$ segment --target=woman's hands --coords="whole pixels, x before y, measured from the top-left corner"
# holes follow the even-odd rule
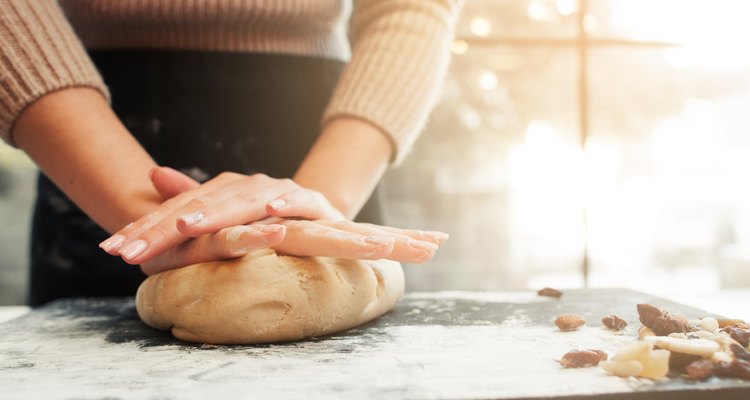
[[[321,194],[302,188],[289,179],[276,179],[260,174],[250,176],[234,173],[223,173],[202,185],[176,170],[162,167],[153,169],[150,175],[156,189],[167,200],[155,210],[122,229],[99,245],[111,255],[120,255],[130,264],[142,264],[189,239],[218,232],[223,228],[255,222],[271,216],[311,219],[343,220],[341,214],[330,205]],[[283,230],[279,227],[270,226],[255,230],[253,235],[247,237],[247,241],[257,240],[259,245],[266,247],[283,239]]]
[[[149,274],[193,263],[239,257],[257,249],[271,247],[284,254],[303,256],[329,256],[354,259],[376,259],[385,258],[406,262],[423,262],[431,259],[437,249],[449,236],[443,233],[407,230],[346,221],[338,211],[332,207],[320,193],[302,188],[290,181],[273,179],[263,175],[247,176],[229,173],[223,174],[202,185],[183,174],[170,168],[161,167],[152,170],[151,179],[155,188],[166,200],[157,210],[122,229],[100,245],[109,254],[122,256],[130,264],[142,264],[143,271]]]

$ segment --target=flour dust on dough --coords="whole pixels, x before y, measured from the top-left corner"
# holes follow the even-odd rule
[[[136,303],[138,314],[145,323],[157,329],[170,330],[177,339],[199,343],[224,344],[251,344],[290,341],[342,331],[367,322],[391,310],[404,292],[404,276],[400,263],[386,260],[359,261],[320,257],[297,257],[277,255],[274,250],[267,249],[254,252],[235,260],[197,264],[156,274],[145,280],[137,290]]]

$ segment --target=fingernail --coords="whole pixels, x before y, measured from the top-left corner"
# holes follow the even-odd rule
[[[271,200],[268,204],[272,209],[278,210],[282,209],[286,204],[286,203],[283,199],[278,198]]]
[[[422,231],[423,235],[433,240],[434,241],[439,243],[444,241],[448,239],[450,235],[446,233],[437,231]]]
[[[438,245],[434,243],[422,241],[412,240],[411,240],[407,243],[412,247],[421,250],[425,250],[434,251],[438,249]]]
[[[155,166],[150,169],[148,175],[150,180],[153,180],[153,177],[156,171],[160,168],[159,166]]]
[[[187,214],[182,216],[177,219],[180,221],[186,226],[190,226],[204,222],[206,219],[205,215],[200,212],[194,212],[196,213]]]
[[[365,237],[364,241],[369,244],[373,244],[379,246],[388,246],[394,243],[395,239],[393,238],[387,237],[371,236],[367,236],[369,237]]]
[[[123,244],[125,240],[125,236],[118,234],[116,234],[107,239],[99,244],[99,247],[108,252],[113,250],[117,248]]]
[[[129,260],[136,257],[145,251],[149,244],[145,241],[140,239],[134,241],[130,243],[119,251],[120,255]]]

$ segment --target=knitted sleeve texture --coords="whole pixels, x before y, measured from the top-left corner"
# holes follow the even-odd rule
[[[323,124],[337,117],[346,116],[362,119],[379,128],[390,140],[394,150],[391,162],[398,165],[406,155],[426,123],[427,117],[437,98],[448,67],[455,24],[462,0],[358,0],[355,5],[352,23],[352,58],[345,70],[323,117]]]
[[[13,145],[11,134],[14,123],[24,109],[43,95],[69,87],[91,87],[100,91],[105,97],[109,98],[108,92],[101,78],[55,0],[1,0],[0,5],[0,138]]]

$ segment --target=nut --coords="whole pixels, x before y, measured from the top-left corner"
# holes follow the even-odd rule
[[[745,380],[750,380],[750,362],[743,360],[734,360],[729,366],[729,370],[732,376]]]
[[[721,346],[717,343],[715,341],[703,339],[683,339],[661,336],[654,336],[643,339],[648,343],[653,345],[656,347],[679,353],[708,357],[721,350]]]
[[[688,378],[694,380],[701,380],[706,379],[713,375],[714,371],[714,364],[709,360],[705,359],[701,359],[692,362],[688,365],[685,368]]]
[[[608,357],[606,353],[600,350],[589,349],[587,350],[571,350],[563,356],[560,362],[561,365],[566,368],[580,368],[589,367],[597,365],[602,361],[607,359]]]
[[[715,364],[714,365],[714,371],[715,375],[724,377],[728,377],[733,375],[731,368],[732,361],[721,361]]]
[[[610,329],[618,331],[624,329],[629,324],[625,320],[620,317],[613,314],[603,317],[602,320],[603,325]]]
[[[686,324],[687,330],[690,333],[704,330],[701,326],[699,321],[692,321],[688,320]]]
[[[652,329],[656,335],[663,336],[669,335],[671,333],[679,332],[684,333],[688,331],[687,321],[684,317],[664,311],[654,306],[647,304],[638,304],[637,309],[639,314],[639,318],[642,324]]]
[[[663,312],[655,321],[653,326],[651,327],[657,335],[668,335],[671,333],[684,333],[688,331],[686,320],[682,316],[671,314],[667,312]]]
[[[709,332],[713,332],[719,329],[719,324],[717,320],[715,318],[711,317],[707,317],[700,320],[699,324],[702,329]]]
[[[562,292],[558,290],[551,288],[547,287],[537,291],[537,294],[540,296],[559,298],[562,296]]]
[[[671,352],[669,360],[669,365],[670,369],[682,370],[683,369],[690,364],[696,361],[703,359],[703,357],[696,355],[687,354],[675,352]]]
[[[700,330],[698,331],[692,332],[686,337],[689,339],[706,339],[713,340],[716,336],[716,335],[710,332],[704,330]]]
[[[640,361],[643,367],[640,376],[645,378],[656,379],[664,378],[669,371],[669,365],[670,351],[654,349],[648,352]]]
[[[636,361],[640,363],[642,367],[639,376],[653,379],[657,379],[665,377],[669,370],[669,362],[670,354],[669,350],[653,349],[650,343],[640,341],[625,346],[618,350],[612,361]]]
[[[739,378],[745,380],[750,380],[750,362],[742,360],[734,360],[730,362],[720,362],[714,365],[714,372],[717,376],[730,377],[734,377]]]
[[[662,314],[662,310],[654,306],[647,304],[637,304],[637,310],[639,315],[639,319],[642,324],[647,327],[652,327],[656,319]]]
[[[728,333],[730,337],[736,341],[744,347],[748,347],[750,343],[750,330],[746,330],[741,328],[735,327],[726,327],[721,331]]]
[[[631,360],[625,361],[603,361],[598,365],[606,372],[611,375],[622,377],[639,376],[643,368],[641,363],[639,361]]]
[[[569,331],[573,331],[577,329],[586,323],[585,319],[581,316],[577,314],[563,314],[558,317],[555,321],[555,323],[560,330],[565,332]]]
[[[738,343],[725,332],[721,331],[712,339],[720,345],[723,351],[727,351],[731,353],[730,345]]]
[[[650,350],[651,350],[652,346],[644,341],[640,341],[628,344],[618,349],[618,350],[612,359],[616,361],[637,360],[639,359]]]
[[[740,345],[736,343],[734,343],[730,345],[730,350],[732,351],[736,358],[741,360],[750,361],[750,354],[745,348]]]
[[[719,328],[734,327],[736,327],[744,329],[750,329],[750,324],[749,324],[742,320],[738,319],[720,319],[716,321],[719,323]]]

